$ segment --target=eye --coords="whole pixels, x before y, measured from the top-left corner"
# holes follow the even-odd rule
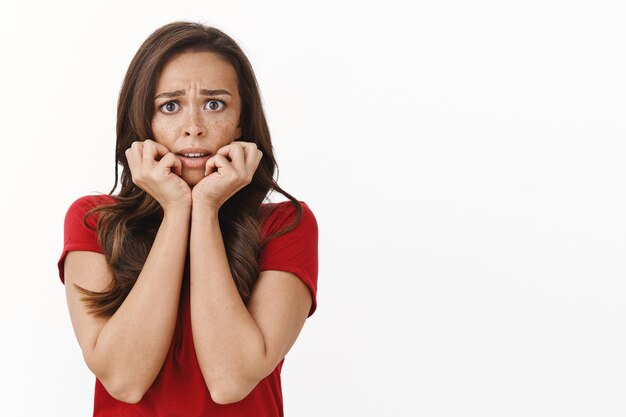
[[[180,106],[179,105],[179,104],[173,101],[169,101],[171,102],[167,102],[160,106],[160,109],[165,113],[172,113],[178,110]]]
[[[222,110],[225,106],[225,103],[220,100],[212,99],[207,101],[205,105],[205,109],[216,111]]]

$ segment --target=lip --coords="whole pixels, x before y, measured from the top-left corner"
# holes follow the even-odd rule
[[[182,164],[183,169],[203,169],[206,167],[206,163],[211,156],[211,152],[205,148],[193,147],[190,147],[179,150],[175,154]],[[194,153],[209,154],[206,156],[193,158],[184,156],[181,154],[188,154],[190,153]]]
[[[197,157],[193,158],[180,155],[176,155],[179,160],[181,161],[183,169],[197,169],[201,168],[204,169],[208,160],[212,156],[208,155],[203,157]]]
[[[211,153],[208,149],[204,148],[194,147],[189,147],[180,150],[176,152],[176,156],[186,153],[199,153],[203,154],[208,153],[206,154],[211,154]]]

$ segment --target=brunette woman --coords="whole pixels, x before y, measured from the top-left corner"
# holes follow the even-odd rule
[[[283,416],[280,373],[283,361],[316,306],[317,266],[317,222],[309,207],[280,188],[274,179],[277,166],[255,76],[248,60],[233,39],[217,29],[181,21],[160,28],[145,41],[130,64],[120,93],[117,114],[116,169],[121,165],[121,190],[105,195],[81,197],[73,203],[66,214],[64,250],[57,266],[65,285],[70,316],[86,364],[96,377],[94,416]],[[269,192],[280,192],[289,200],[279,203],[266,202]]]

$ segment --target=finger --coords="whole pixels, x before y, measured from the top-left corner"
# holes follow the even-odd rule
[[[174,156],[175,161],[174,166],[174,171],[177,175],[182,177],[182,163],[181,161],[175,154],[171,153],[170,154]]]
[[[253,151],[254,155],[248,159],[249,163],[248,162],[246,166],[247,170],[247,177],[248,181],[252,181],[253,177],[259,166],[260,162],[262,159],[263,155],[262,151],[261,151],[257,149]]]
[[[244,153],[244,160],[248,163],[248,160],[253,159],[257,157],[256,152],[258,148],[256,143],[252,142],[239,141],[235,141],[221,148],[217,153],[220,154],[227,155],[231,153],[231,149],[241,146]]]
[[[134,141],[131,145],[125,152],[126,157],[131,176],[132,182],[138,185],[141,181],[142,155],[142,143],[138,141]]]
[[[135,155],[140,157],[142,159],[143,143],[142,141],[134,141],[131,145],[130,149]]]
[[[245,155],[246,165],[250,162],[253,164],[256,163],[259,156],[259,151],[257,143],[251,142],[238,141],[235,143],[241,144],[243,150]]]
[[[131,144],[131,148],[133,148],[140,151],[143,151],[143,148],[144,142],[140,140],[136,140]]]
[[[239,142],[234,142],[218,150],[217,155],[223,155],[229,157],[234,168],[236,171],[244,173],[245,171],[246,157],[243,144]]]
[[[256,152],[255,156],[256,158],[256,165],[258,166],[263,157],[263,153],[262,151],[257,149]]]
[[[226,157],[219,154],[217,154],[212,157],[208,159],[205,168],[205,176],[207,176],[216,171],[219,174],[224,174],[233,169],[230,163]]]
[[[232,143],[229,144],[222,147],[217,150],[216,154],[227,156],[230,150],[230,148],[232,145]]]
[[[135,140],[131,145],[125,152],[126,157],[130,167],[131,167],[131,172],[133,168],[137,167],[141,164],[142,158],[141,148],[142,146],[141,142]]]
[[[157,169],[161,172],[168,174],[173,171],[176,175],[180,176],[182,172],[182,163],[173,153],[169,152],[163,156],[157,165]]]
[[[165,155],[169,152],[172,152],[166,146],[155,141],[149,141],[153,143],[156,148],[157,152],[159,158],[164,156]]]
[[[231,148],[236,147],[240,147],[245,150],[248,146],[251,146],[256,147],[256,144],[252,142],[248,142],[236,140],[222,147],[215,153],[220,154],[227,156],[230,151]]]
[[[236,142],[232,142],[232,143],[226,145],[218,149],[218,150],[216,153],[216,154],[226,156],[224,157],[230,158],[230,153],[234,143]]]
[[[143,158],[143,163],[149,166],[153,166],[156,160],[158,153],[156,146],[156,142],[149,140],[145,140],[143,144],[143,150],[142,154]]]
[[[259,152],[256,144],[252,142],[240,142],[242,145],[242,149],[244,153],[245,157],[245,163],[244,168],[247,175],[249,178],[253,174],[257,167],[260,159],[258,154]],[[251,173],[247,172],[251,170]]]
[[[263,154],[258,148],[256,143],[251,142],[247,142],[244,148],[246,155],[246,166],[257,168],[256,167],[261,159]]]

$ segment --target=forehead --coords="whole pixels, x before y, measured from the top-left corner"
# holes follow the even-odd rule
[[[187,89],[192,84],[199,83],[201,88],[214,89],[228,89],[232,94],[238,93],[236,72],[230,63],[220,55],[215,52],[184,52],[176,55],[166,62],[157,82],[157,93],[182,89]]]

